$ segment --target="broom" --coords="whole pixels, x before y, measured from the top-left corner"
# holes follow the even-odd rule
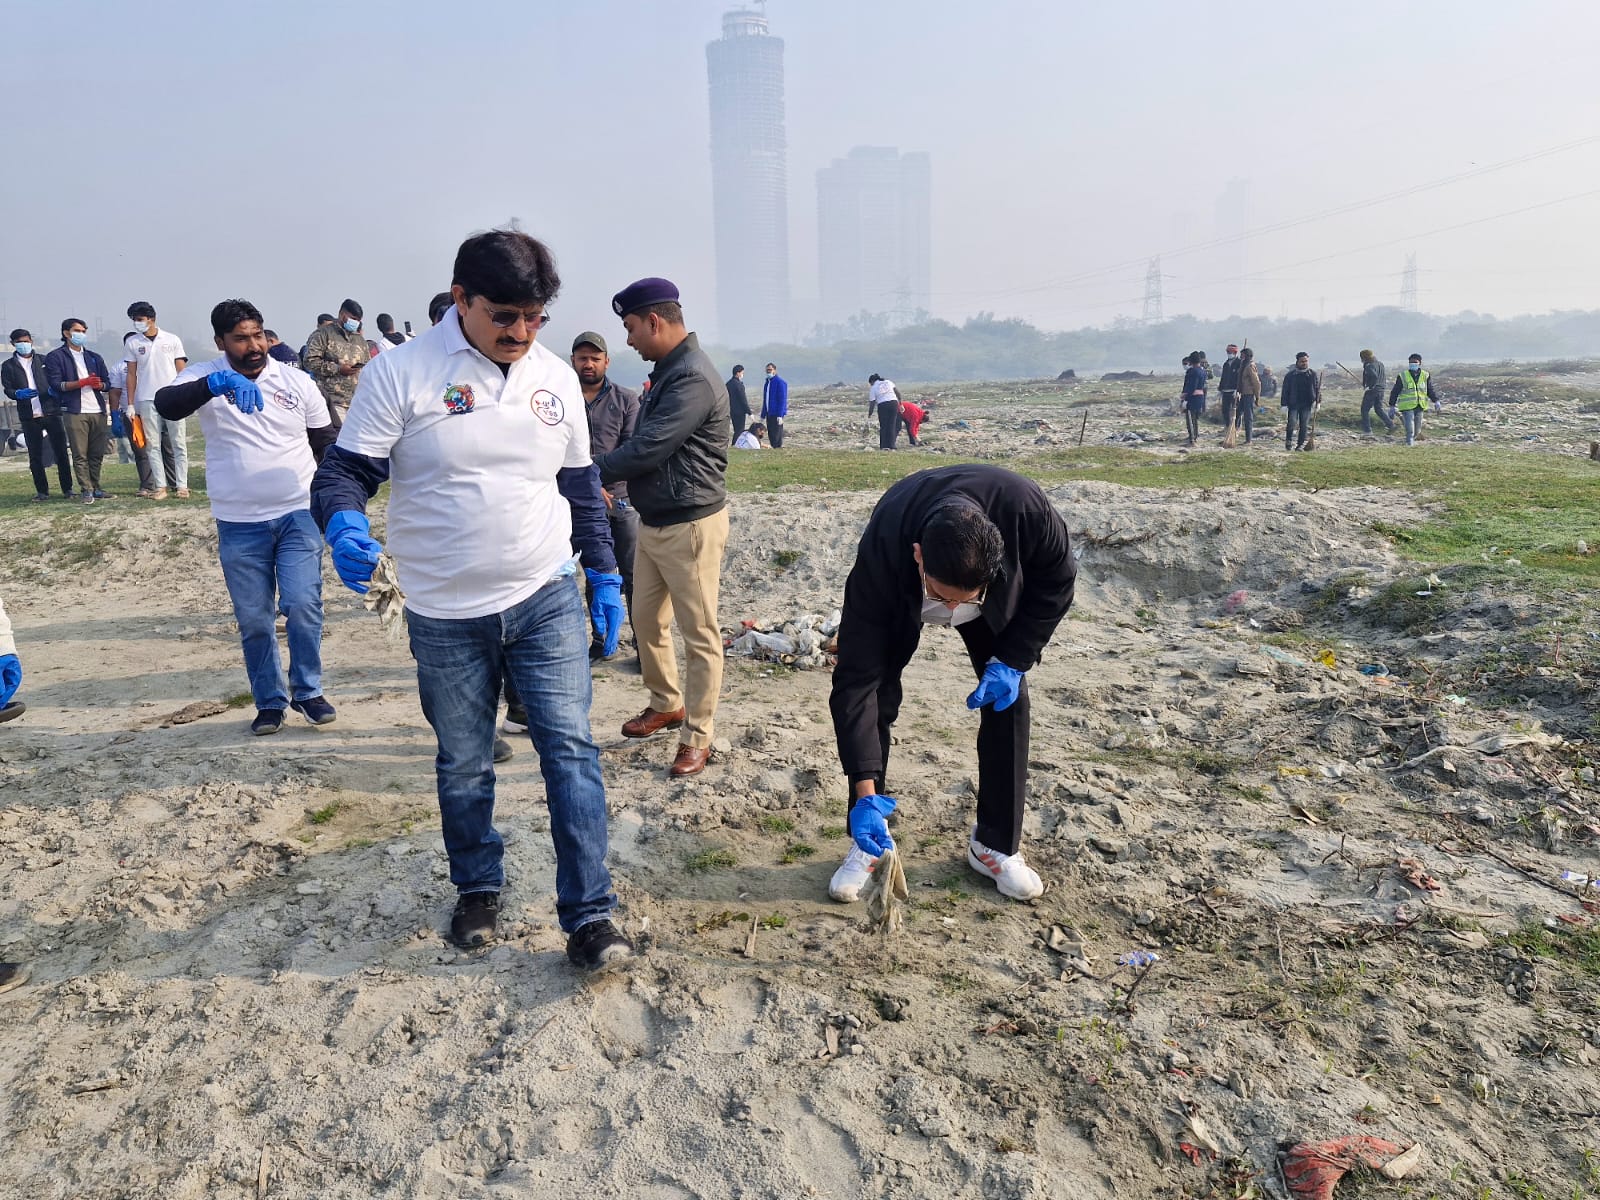
[[[1316,429],[1317,415],[1320,408],[1320,395],[1323,376],[1323,372],[1318,372],[1318,396],[1313,408],[1309,434],[1305,446],[1306,451],[1314,451],[1316,444]]]
[[[1234,410],[1229,419],[1229,428],[1222,442],[1224,448],[1235,448],[1239,426],[1241,420],[1239,406],[1243,398],[1243,392],[1236,389],[1234,396]],[[1248,348],[1248,339],[1246,338],[1243,343],[1241,349]]]

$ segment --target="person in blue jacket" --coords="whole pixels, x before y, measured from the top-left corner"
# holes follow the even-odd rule
[[[770,447],[774,449],[782,448],[784,440],[784,426],[788,411],[788,389],[786,381],[778,374],[774,363],[768,362],[765,369],[766,376],[763,387],[763,397],[760,418],[766,425]]]

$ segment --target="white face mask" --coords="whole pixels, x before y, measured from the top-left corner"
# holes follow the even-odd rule
[[[982,605],[977,602],[961,602],[952,609],[944,601],[925,597],[922,606],[921,621],[925,624],[956,627],[978,619],[982,613]]]

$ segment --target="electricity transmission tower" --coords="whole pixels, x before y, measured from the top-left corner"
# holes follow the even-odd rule
[[[1418,270],[1415,254],[1409,254],[1406,259],[1406,263],[1402,278],[1400,296],[1400,306],[1404,311],[1416,312],[1418,307],[1417,289]]]
[[[1164,319],[1163,312],[1162,277],[1160,255],[1150,259],[1146,278],[1143,309],[1143,321],[1147,324],[1161,323]]]

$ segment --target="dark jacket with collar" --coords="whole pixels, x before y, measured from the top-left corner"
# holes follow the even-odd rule
[[[735,423],[741,423],[747,420],[751,411],[747,396],[744,379],[730,376],[725,385],[728,394],[731,417]]]
[[[606,376],[593,402],[585,401],[592,459],[615,450],[633,436],[640,413],[640,400],[636,392],[616,384]],[[626,500],[628,496],[626,480],[618,480],[608,488],[614,498]]]
[[[1240,381],[1242,370],[1242,361],[1239,356],[1234,355],[1227,358],[1222,365],[1219,380],[1219,391],[1240,391]]]
[[[57,400],[59,411],[66,412],[71,408],[73,400],[78,398],[78,389],[68,390],[63,386],[79,378],[71,346],[63,345],[44,356],[44,375],[48,383],[48,391]],[[98,375],[102,383],[109,384],[109,370],[103,358],[93,350],[86,347],[81,350],[86,367],[91,375]],[[104,411],[108,397],[98,392],[90,392],[95,398],[94,412]],[[35,367],[37,379],[39,367]]]
[[[1308,367],[1302,369],[1297,367],[1287,370],[1282,379],[1280,399],[1280,407],[1297,408],[1310,408],[1320,400],[1320,381],[1317,373]]]
[[[650,388],[642,401],[634,434],[618,448],[594,457],[603,483],[627,481],[630,499],[645,526],[664,527],[712,516],[726,508],[726,476],[730,417],[727,392],[711,359],[700,348],[696,335],[690,332],[683,342],[658,363],[650,375]]]
[[[830,702],[842,765],[852,780],[882,773],[878,702],[879,687],[900,671],[920,637],[924,585],[912,549],[935,510],[947,504],[969,504],[983,511],[999,530],[1004,546],[1001,574],[986,589],[980,618],[994,635],[993,657],[1022,672],[1032,668],[1073,601],[1076,567],[1066,523],[1036,483],[1001,467],[973,464],[923,470],[892,486],[877,504],[861,538],[856,560],[845,585],[838,657]]]
[[[56,416],[62,412],[60,402],[50,393],[43,364],[44,356],[36,352],[31,357],[33,381],[30,385],[27,370],[13,351],[0,365],[0,383],[7,398],[17,402],[20,416],[33,417],[33,400],[19,400],[16,392],[33,388],[39,392],[38,398],[43,417]]]

